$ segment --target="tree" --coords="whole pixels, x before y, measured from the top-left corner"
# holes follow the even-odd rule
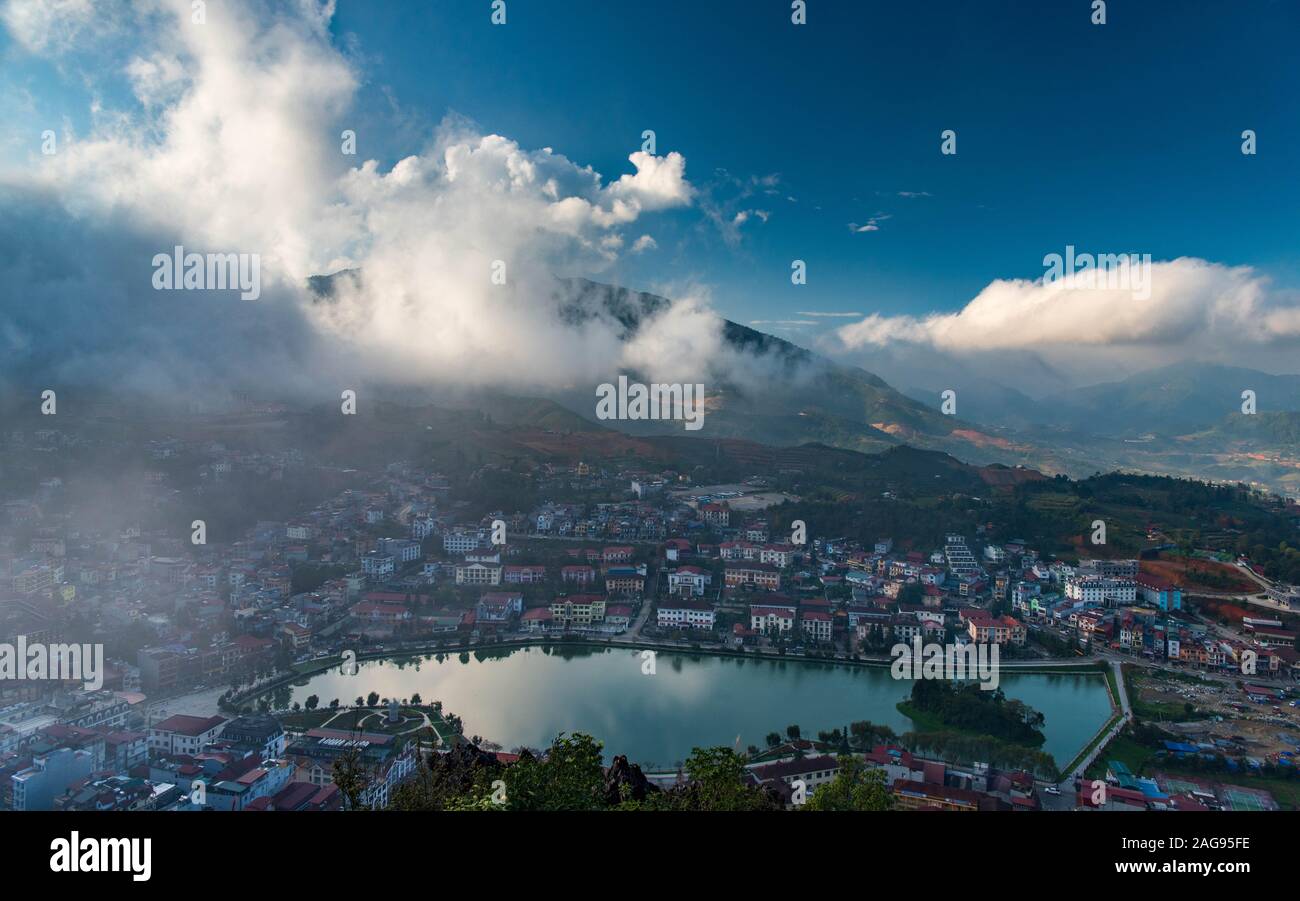
[[[369,781],[364,769],[359,752],[355,747],[336,758],[333,764],[332,779],[343,796],[344,810],[362,810],[362,795]]]
[[[313,693],[306,700],[304,705],[307,710],[315,710],[319,704],[319,697]]]
[[[539,760],[530,754],[522,755],[518,761],[505,772],[506,804],[510,810],[593,810],[603,808],[604,770],[602,763],[602,744],[587,734],[577,733],[567,736],[561,732],[553,742],[544,760]]]
[[[773,748],[777,746],[781,743],[781,736],[779,732],[774,731],[767,734],[766,739],[766,743],[769,748]]]
[[[793,724],[786,727],[786,736],[791,740],[799,740],[801,733],[800,727],[796,724]]]
[[[367,706],[373,707],[378,705],[380,698],[379,694],[372,690],[367,697]]]
[[[882,811],[892,809],[892,796],[885,784],[885,776],[883,771],[876,769],[869,770],[861,759],[848,755],[838,756],[839,769],[835,777],[829,782],[817,788],[802,808],[814,811]]]

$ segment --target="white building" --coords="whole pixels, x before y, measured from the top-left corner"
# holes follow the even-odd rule
[[[700,603],[677,603],[661,605],[658,609],[657,624],[664,628],[681,628],[712,629],[715,624],[715,613],[711,605]]]

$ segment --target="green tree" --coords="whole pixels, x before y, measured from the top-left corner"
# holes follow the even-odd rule
[[[587,734],[577,733],[567,736],[562,732],[553,742],[545,758],[540,760],[527,753],[505,772],[507,806],[513,810],[593,810],[603,807],[604,771],[602,764],[602,744]]]
[[[892,809],[893,799],[886,785],[883,771],[876,769],[869,770],[861,759],[848,755],[838,757],[839,769],[833,780],[817,788],[802,809],[816,811],[882,811]]]

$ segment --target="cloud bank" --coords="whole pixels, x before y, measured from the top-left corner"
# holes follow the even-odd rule
[[[128,48],[95,29],[105,10],[76,0],[44,4],[12,0],[0,8],[0,21],[22,49],[57,61],[66,53],[97,54],[132,100],[111,107],[109,85],[95,85],[89,134],[60,130],[57,151],[0,172],[0,271],[17,302],[0,305],[0,375],[72,381],[90,378],[167,392],[253,381],[266,391],[334,387],[339,379],[370,379],[417,384],[562,386],[600,378],[632,364],[651,371],[659,364],[651,350],[676,349],[704,362],[718,347],[721,325],[708,307],[693,302],[649,320],[632,343],[621,341],[623,325],[598,309],[578,323],[565,315],[557,275],[599,275],[623,254],[654,249],[644,219],[694,203],[683,155],[631,152],[627,170],[610,179],[550,148],[530,149],[450,115],[423,146],[389,167],[344,152],[349,118],[363,74],[330,37],[331,4],[301,0],[293,5],[249,0],[207,5],[205,22],[195,23],[189,0],[148,0],[114,9],[138,34]],[[259,254],[263,299],[250,303],[224,292],[152,292],[148,261],[178,244],[197,252]],[[327,302],[304,288],[309,276],[355,269],[362,277],[337,280]]]
[[[1274,289],[1268,278],[1248,266],[1231,267],[1195,258],[1180,258],[1150,265],[1150,297],[1142,298],[1131,290],[1070,286],[1063,281],[1011,279],[993,281],[960,310],[919,316],[874,314],[838,328],[825,344],[827,350],[863,360],[886,352],[892,361],[908,350],[913,358],[942,356],[948,361],[964,361],[1023,390],[1024,360],[1037,356],[1078,382],[1096,381],[1184,360],[1202,360],[1295,370],[1295,345],[1300,336],[1300,297]]]

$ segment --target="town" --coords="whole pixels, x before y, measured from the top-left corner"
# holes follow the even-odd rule
[[[546,646],[649,651],[649,656],[705,655],[888,670],[894,645],[995,646],[999,671],[1104,681],[1111,712],[1071,760],[1053,758],[1025,745],[974,740],[954,721],[904,735],[878,723],[806,723],[739,749],[746,778],[790,807],[803,803],[853,759],[882,775],[893,807],[935,809],[1272,809],[1297,806],[1293,759],[1300,751],[1297,632],[1300,590],[1272,579],[1226,547],[1180,548],[1152,524],[1141,537],[1150,547],[1131,557],[1093,554],[1085,538],[1072,555],[1050,553],[988,519],[983,498],[951,495],[980,514],[970,530],[946,531],[931,545],[899,533],[868,541],[825,530],[800,490],[814,495],[815,465],[767,467],[721,482],[707,470],[593,458],[590,462],[453,463],[454,474],[405,462],[345,470],[295,451],[249,452],[211,440],[149,439],[130,506],[141,520],[95,528],[119,515],[82,516],[59,477],[43,477],[35,494],[4,501],[0,564],[3,643],[49,644],[95,640],[107,650],[98,688],[56,679],[0,680],[0,805],[13,810],[294,810],[386,807],[431,757],[469,746],[508,765],[523,749],[504,750],[493,735],[473,735],[474,709],[447,710],[437,697],[383,697],[358,676],[356,696],[292,698],[294,687],[323,672],[355,673],[368,661]],[[312,485],[322,500],[223,537],[216,517],[171,529],[155,524],[180,493],[189,511],[201,511],[207,498],[292,485]],[[50,428],[5,435],[9,452],[83,453],[83,439]],[[694,740],[682,735],[677,766],[648,767],[646,780],[667,790],[691,780],[681,765]],[[354,756],[365,764],[364,786],[349,795],[337,784],[339,761]],[[534,500],[526,510],[496,505],[498,485]],[[903,478],[872,502],[890,506],[909,490]],[[1277,517],[1294,529],[1296,506],[1271,502]],[[914,691],[909,717],[943,716],[920,708]]]

